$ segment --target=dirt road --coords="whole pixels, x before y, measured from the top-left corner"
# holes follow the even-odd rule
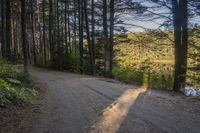
[[[35,81],[41,84],[44,84],[46,89],[43,101],[41,105],[41,116],[39,120],[35,122],[34,128],[32,129],[32,133],[117,133],[183,133],[199,133],[200,129],[200,100],[187,98],[179,95],[163,91],[149,90],[136,86],[124,84],[114,80],[74,74],[59,72],[36,68],[32,68],[30,71],[31,75]]]

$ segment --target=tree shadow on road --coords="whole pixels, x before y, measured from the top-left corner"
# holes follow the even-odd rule
[[[161,91],[142,88],[138,88],[136,89],[129,89],[125,90],[123,94],[104,110],[98,121],[93,124],[91,128],[90,133],[131,133],[147,133],[152,132],[156,133],[165,132],[192,132],[197,133],[200,129],[198,125],[200,121],[199,112],[193,112],[193,115],[189,110],[185,112],[185,104],[180,104],[183,100],[181,95],[178,94],[174,96],[173,92],[168,92],[168,93]],[[187,107],[193,110],[195,110],[191,107]]]

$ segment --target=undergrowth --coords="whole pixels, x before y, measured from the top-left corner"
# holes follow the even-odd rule
[[[29,104],[33,103],[37,96],[37,92],[34,89],[30,88],[24,87],[24,84],[30,84],[30,79],[22,74],[17,66],[9,63],[4,60],[5,59],[0,59],[0,107],[7,107],[11,105],[20,105]]]

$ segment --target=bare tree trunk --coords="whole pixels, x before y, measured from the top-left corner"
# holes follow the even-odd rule
[[[71,34],[70,21],[70,17],[68,16],[70,16],[69,12],[70,14],[69,9],[70,11],[69,6],[68,4],[68,11],[67,18],[68,32],[68,40],[69,38],[68,42],[70,51],[70,54],[72,52],[71,41]]]
[[[13,32],[14,36],[13,34],[14,38],[14,54],[16,58],[18,58],[17,55],[18,55],[17,48],[17,42],[18,44],[17,39],[17,29],[18,31],[17,26],[17,22],[15,22],[18,20],[15,20],[14,22],[13,20],[13,24],[14,34]]]
[[[113,41],[114,31],[114,12],[115,14],[114,6],[115,2],[114,4],[114,0],[110,0],[110,37],[109,41],[111,42],[109,42],[110,48],[110,58],[109,56],[110,66],[109,64],[110,69],[109,67],[110,71],[109,69],[110,73],[109,71],[110,76],[112,76],[112,71],[113,57],[113,47],[114,39]]]
[[[49,0],[49,38],[50,52],[51,66],[53,67],[55,64],[55,46],[53,42],[53,1],[51,0]]]
[[[67,28],[67,2],[65,2],[65,13],[64,14],[65,18],[64,16],[65,25],[64,23],[65,29],[65,41],[66,49],[65,47],[66,51],[66,56],[67,58],[69,53],[68,40],[68,35],[67,31],[68,33]]]
[[[5,52],[6,54],[5,49],[5,0],[2,0],[1,7],[1,24],[2,28],[1,37],[1,47],[2,57],[5,57]]]
[[[33,47],[33,57],[34,65],[36,65],[37,61],[36,49],[35,36],[35,23],[34,25],[35,21],[34,13],[33,4],[34,0],[31,0],[31,23],[32,27],[31,25],[32,30],[31,28],[32,32],[32,39],[33,45],[32,43]]]
[[[76,3],[75,1],[74,4],[74,34],[73,32],[74,36],[73,38],[74,42],[73,40],[74,45],[73,43],[74,47],[74,51],[76,55],[76,53],[77,45],[76,47],[77,44],[76,39],[76,35],[77,33],[76,34],[77,30],[76,32],[77,28],[76,24],[77,26],[76,17],[76,5],[75,7]]]
[[[95,70],[96,72],[95,67],[95,20],[94,16],[95,12],[94,7],[95,9],[94,4],[94,0],[92,0],[91,5],[91,19],[92,23],[91,21],[92,25],[92,34],[91,32],[92,36],[91,34],[92,38],[92,39],[91,43],[92,47],[93,52],[92,50],[93,54],[93,56],[94,60],[93,58],[94,66],[94,73],[96,73]]]
[[[60,37],[60,26],[59,15],[60,17],[59,12],[59,0],[57,0],[56,6],[57,16],[57,42],[58,52],[57,50],[58,54],[57,52],[58,56],[57,55],[58,59],[57,57],[58,64],[57,69],[61,70],[62,69],[61,60],[62,56],[61,55],[61,44],[60,40],[61,42]]]
[[[11,59],[10,55],[11,57],[11,45],[12,47],[11,40],[12,36],[11,31],[11,13],[10,0],[6,0],[6,56],[7,60],[10,60]]]
[[[85,19],[86,29],[87,39],[89,52],[90,64],[90,71],[93,75],[94,73],[94,60],[93,49],[91,48],[93,48],[91,44],[90,35],[89,26],[88,22],[88,18],[87,5],[86,0],[83,1],[84,7],[84,11]]]
[[[110,75],[110,63],[109,59],[110,55],[110,51],[109,48],[110,50],[108,35],[108,27],[107,20],[108,22],[107,17],[107,0],[103,0],[103,25],[104,35],[104,39],[105,55],[105,69],[104,67],[105,71],[105,76],[109,77]]]
[[[46,47],[47,49],[46,44],[46,29],[45,16],[45,2],[46,4],[45,0],[42,1],[42,5],[43,19],[43,38],[44,52],[44,64],[48,63],[47,62],[47,56]]]
[[[183,0],[179,1],[175,0],[172,0],[172,9],[173,15],[174,33],[175,52],[175,55],[174,80],[173,90],[175,91],[179,91],[185,86],[187,67],[187,51],[188,39],[187,18],[188,14],[187,13],[187,0]]]
[[[14,42],[15,44],[14,39],[14,20],[12,16],[11,18],[11,50],[13,53],[11,54],[14,54]],[[11,9],[11,13],[12,15],[12,11]]]
[[[27,75],[28,75],[28,55],[27,51],[28,53],[27,49],[26,36],[26,24],[25,20],[26,16],[25,18],[26,9],[25,4],[25,0],[21,0],[21,28],[22,32],[21,30],[22,34],[22,45],[23,49],[24,63],[24,74]]]
[[[188,51],[188,8],[187,4],[188,4],[187,0],[181,0],[180,2],[181,18],[182,24],[181,22],[182,30],[182,43],[181,47],[182,45],[181,55],[182,57],[180,58],[181,62],[181,67],[182,65],[180,72],[181,70],[180,76],[181,74],[180,81],[181,85],[182,83],[182,88],[184,88],[186,84],[187,68]]]
[[[80,71],[83,72],[83,19],[84,21],[83,16],[83,9],[82,0],[78,0],[79,4],[78,2],[79,8],[78,6],[79,18],[79,47],[80,61]]]

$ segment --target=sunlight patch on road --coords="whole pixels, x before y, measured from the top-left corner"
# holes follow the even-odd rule
[[[128,89],[116,100],[108,107],[105,109],[100,119],[100,121],[95,124],[91,127],[91,129],[90,133],[115,133],[120,127],[120,126],[126,117],[130,109],[136,100],[138,96],[146,91],[147,90],[143,88],[139,88],[137,89]]]

